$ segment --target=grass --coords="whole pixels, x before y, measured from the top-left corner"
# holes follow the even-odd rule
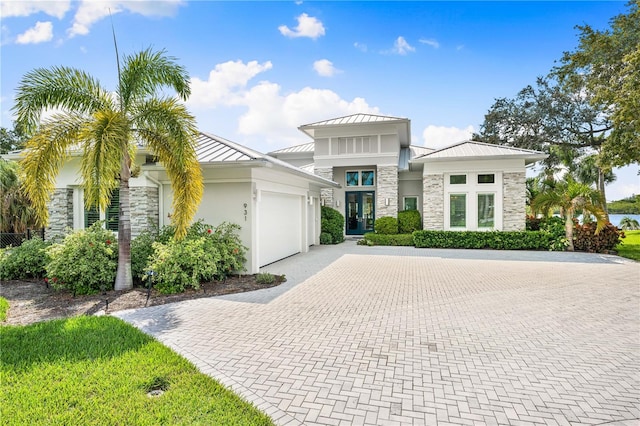
[[[2,346],[0,353],[0,425],[127,425],[272,425],[269,418],[209,377],[201,373],[189,362],[155,340],[122,321],[112,317],[84,317],[38,323],[27,326],[0,326],[0,339]],[[165,390],[161,396],[147,396],[148,392],[155,389]]]
[[[616,249],[619,255],[623,257],[635,260],[640,261],[640,230],[635,230],[631,231],[624,231],[626,238],[624,238],[622,243],[616,246]]]
[[[1,297],[0,298],[0,322],[4,322],[6,321],[9,308],[9,304],[8,302],[5,298]]]

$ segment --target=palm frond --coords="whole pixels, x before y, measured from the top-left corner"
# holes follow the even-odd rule
[[[37,224],[44,227],[48,221],[48,203],[55,186],[56,178],[63,163],[68,156],[69,149],[77,143],[79,133],[86,121],[84,115],[69,113],[57,113],[48,121],[42,124],[39,130],[32,138],[27,141],[24,158],[20,161],[21,167],[21,180],[26,196],[30,199],[37,218]]]
[[[138,114],[134,119],[137,133],[163,164],[170,179],[174,194],[172,206],[173,213],[172,220],[176,228],[176,237],[181,238],[186,234],[186,230],[197,210],[203,194],[202,172],[195,153],[197,130],[194,119],[187,111],[183,104],[174,99],[153,99],[139,105]]]
[[[134,55],[125,56],[121,75],[120,88],[123,105],[127,109],[151,96],[156,95],[163,86],[173,88],[181,99],[185,100],[190,96],[189,76],[185,68],[177,64],[175,57],[167,56],[165,50],[157,51],[147,49]]]
[[[100,109],[107,108],[111,102],[110,96],[100,85],[98,81],[84,72],[73,68],[65,67],[54,67],[50,69],[36,69],[24,75],[16,90],[15,106],[11,109],[16,113],[16,123],[29,135],[34,132],[40,120],[42,112],[51,109],[61,109],[78,113],[91,113]]]
[[[121,163],[125,152],[129,150],[129,134],[130,123],[122,114],[116,111],[102,110],[93,114],[93,118],[81,131],[79,137],[84,149],[81,165],[81,171],[83,178],[85,201],[86,207],[99,206],[102,210],[107,207],[113,191],[118,185],[117,179],[121,170]]]

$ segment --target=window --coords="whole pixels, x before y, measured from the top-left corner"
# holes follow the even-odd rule
[[[478,194],[478,201],[477,205],[478,209],[478,228],[494,228],[494,194]]]
[[[493,174],[478,174],[477,180],[478,184],[491,184],[495,183],[495,175]]]
[[[111,199],[109,204],[104,212],[104,216],[102,218],[97,206],[92,206],[89,210],[85,210],[85,221],[84,219],[85,228],[88,228],[96,222],[103,219],[105,220],[106,228],[117,233],[119,222],[119,188],[116,188],[112,193]]]
[[[466,194],[450,194],[450,227],[466,227]]]
[[[375,186],[375,171],[371,170],[363,170],[361,171],[347,171],[345,176],[346,186],[350,187],[359,186]]]
[[[466,175],[450,175],[450,184],[466,184]]]
[[[404,210],[418,210],[417,207],[418,198],[414,196],[409,196],[411,197],[404,197]]]

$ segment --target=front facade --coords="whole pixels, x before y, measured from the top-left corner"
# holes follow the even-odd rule
[[[525,226],[525,169],[527,165],[546,157],[540,152],[467,141],[439,150],[411,145],[410,120],[404,118],[363,114],[349,116],[303,125],[299,129],[312,138],[314,142],[273,152],[269,155],[313,171],[318,175],[341,184],[339,188],[326,188],[321,191],[322,204],[339,210],[345,217],[345,235],[357,235],[372,231],[375,219],[384,216],[396,217],[399,210],[419,210],[422,216],[424,229],[437,230],[523,230]]]

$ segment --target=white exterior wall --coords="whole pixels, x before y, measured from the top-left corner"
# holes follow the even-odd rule
[[[398,211],[404,210],[404,197],[417,197],[417,209],[422,215],[423,193],[423,189],[422,174],[418,172],[399,172],[398,189]]]

